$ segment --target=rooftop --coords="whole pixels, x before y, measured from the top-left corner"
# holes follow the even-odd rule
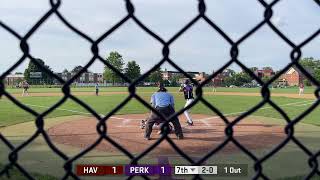
[[[10,74],[5,77],[9,78],[24,78],[24,75],[22,74]]]

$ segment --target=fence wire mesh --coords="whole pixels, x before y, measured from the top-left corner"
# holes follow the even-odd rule
[[[236,146],[254,162],[254,169],[255,175],[251,179],[270,179],[263,172],[263,163],[278,152],[290,142],[294,143],[309,157],[308,164],[310,171],[304,179],[310,179],[316,175],[320,175],[319,164],[317,159],[320,155],[320,150],[315,153],[313,153],[299,140],[294,136],[295,125],[316,108],[320,102],[319,94],[320,90],[320,83],[299,64],[299,60],[302,55],[301,49],[307,44],[318,36],[320,32],[320,28],[305,40],[298,44],[294,43],[271,22],[273,14],[273,7],[281,0],[275,0],[269,3],[263,0],[257,0],[264,8],[263,20],[253,27],[239,39],[235,41],[226,33],[211,19],[206,14],[206,4],[204,0],[198,0],[198,14],[172,37],[167,41],[164,40],[145,25],[139,19],[135,14],[134,4],[129,0],[125,0],[125,7],[127,11],[127,15],[97,39],[93,39],[72,25],[59,11],[62,4],[62,0],[50,0],[50,8],[34,25],[25,35],[18,34],[14,29],[10,27],[4,22],[0,21],[1,28],[8,32],[20,42],[20,48],[23,53],[22,57],[4,73],[0,77],[0,96],[5,96],[17,106],[34,116],[37,129],[35,133],[20,145],[15,146],[2,134],[0,134],[0,139],[10,150],[8,157],[9,163],[0,170],[0,177],[5,176],[10,176],[10,170],[14,167],[18,169],[27,179],[35,179],[25,168],[18,163],[19,156],[19,152],[30,144],[39,136],[43,136],[47,144],[54,153],[65,161],[64,166],[65,173],[62,179],[74,178],[75,179],[81,179],[72,171],[73,163],[96,147],[102,141],[107,141],[131,159],[131,164],[136,165],[142,158],[159,145],[162,141],[167,141],[175,150],[179,154],[192,165],[201,165],[208,159],[224,148],[227,144],[232,143]],[[164,133],[156,142],[136,157],[108,136],[106,121],[119,110],[127,104],[133,97],[146,107],[154,112],[168,123],[176,117],[199,102],[203,103],[223,120],[226,124],[225,133],[226,139],[202,158],[196,161],[181,150],[172,140],[168,135],[167,126],[163,126]],[[28,39],[52,16],[56,16],[62,23],[76,34],[90,43],[91,47],[92,57],[80,72],[73,76],[70,80],[66,81],[62,79],[51,71],[42,66],[30,52],[29,49]],[[214,73],[209,76],[205,81],[200,83],[195,80],[170,59],[170,45],[175,41],[200,19],[204,20],[207,24],[222,36],[230,44],[230,59],[227,63]],[[100,56],[98,45],[106,38],[130,19],[134,21],[144,32],[155,39],[162,44],[162,52],[163,58],[154,66],[139,78],[133,81],[120,72]],[[73,157],[69,157],[52,143],[47,133],[44,129],[45,122],[44,118],[53,111],[69,99],[72,99],[88,111],[99,121],[97,124],[97,132],[100,136],[90,146]],[[206,100],[203,96],[202,88],[207,84],[216,76],[233,63],[238,65],[255,80],[262,86],[261,91],[262,100],[256,105],[244,113],[240,115],[232,122],[227,119],[224,114]],[[136,85],[158,68],[164,63],[168,63],[192,81],[196,86],[196,97],[195,101],[185,108],[180,110],[168,118],[159,113],[136,93]],[[130,84],[128,88],[129,96],[115,108],[104,117],[100,116],[97,112],[84,102],[70,93],[70,85],[96,61],[100,61],[118,75],[126,82]],[[43,113],[39,113],[20,102],[7,92],[4,83],[5,77],[27,59],[37,65],[44,71],[56,79],[62,84],[63,98]],[[258,77],[246,66],[242,63],[238,57],[239,51],[238,47],[241,43],[252,35],[264,26],[268,26],[287,44],[292,48],[290,55],[291,62],[268,81],[264,82]],[[286,123],[284,131],[286,138],[268,153],[262,157],[258,157],[245,147],[233,136],[234,128],[241,120],[250,115],[266,104],[268,104],[281,114]],[[290,119],[286,113],[270,98],[270,91],[268,86],[277,79],[291,67],[296,66],[317,88],[314,93],[317,99],[307,110],[294,119]],[[195,175],[192,179],[202,179],[201,175]],[[320,0],[313,0],[316,4],[320,6]],[[141,176],[145,179],[150,179],[146,176]],[[131,175],[128,179],[132,179]]]

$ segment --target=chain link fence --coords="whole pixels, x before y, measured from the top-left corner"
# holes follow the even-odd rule
[[[2,21],[0,21],[1,28],[8,32],[20,42],[20,48],[23,53],[22,57],[16,61],[16,63],[0,76],[0,96],[5,96],[17,106],[35,117],[35,123],[38,130],[24,142],[18,146],[14,146],[4,135],[0,134],[0,139],[11,151],[8,155],[9,163],[4,166],[0,171],[0,177],[8,175],[10,170],[14,167],[18,169],[27,179],[34,179],[34,177],[23,167],[18,163],[19,156],[19,152],[38,137],[42,135],[46,142],[53,152],[65,161],[64,166],[65,173],[62,179],[72,178],[77,179],[81,179],[72,170],[74,162],[93,149],[102,141],[107,141],[131,159],[131,164],[138,164],[140,160],[162,142],[166,141],[186,160],[192,165],[201,165],[209,158],[225,147],[228,143],[232,143],[236,146],[245,154],[254,161],[254,167],[255,174],[252,179],[269,179],[263,172],[263,163],[278,152],[290,142],[294,143],[309,157],[308,162],[310,169],[310,173],[306,175],[305,179],[309,179],[316,175],[320,175],[319,166],[317,159],[320,155],[320,150],[315,153],[313,153],[300,141],[294,136],[295,125],[316,108],[320,102],[319,94],[320,88],[320,83],[299,64],[302,53],[301,49],[320,34],[320,28],[309,37],[299,44],[295,44],[270,21],[273,15],[273,7],[281,0],[275,0],[269,3],[263,0],[256,0],[265,8],[263,20],[256,25],[239,39],[235,41],[230,38],[215,22],[206,15],[206,4],[204,0],[198,0],[198,14],[172,37],[167,42],[151,30],[136,17],[134,5],[130,0],[125,0],[127,15],[97,39],[93,39],[72,25],[59,11],[62,4],[62,0],[50,0],[51,7],[23,37]],[[114,114],[129,102],[133,97],[145,106],[167,121],[166,125],[175,117],[183,113],[185,109],[188,109],[200,102],[204,104],[221,118],[226,123],[225,133],[226,139],[219,145],[199,160],[194,160],[186,154],[167,136],[169,132],[165,126],[163,126],[164,134],[151,146],[139,155],[135,156],[109,137],[107,131],[106,121]],[[51,16],[57,16],[62,23],[76,34],[87,41],[91,44],[92,57],[82,70],[72,77],[69,81],[65,81],[41,65],[31,53],[30,55],[28,40]],[[213,74],[208,77],[206,81],[200,83],[194,80],[176,64],[169,58],[170,50],[169,46],[175,41],[200,19],[204,20],[207,24],[222,36],[230,44],[230,60],[223,66]],[[163,58],[154,66],[134,82],[111,65],[106,62],[99,54],[98,44],[115,31],[131,18],[144,32],[155,39],[162,44],[162,52]],[[234,121],[230,122],[219,110],[208,102],[203,96],[202,88],[232,63],[237,64],[247,73],[262,86],[261,93],[263,100],[249,110],[237,117]],[[97,125],[97,131],[99,138],[88,147],[73,157],[69,157],[52,143],[47,133],[44,129],[44,117],[63,104],[67,99],[72,99],[92,114],[99,122]],[[194,102],[187,107],[177,112],[169,118],[164,117],[139,96],[136,92],[135,86],[163,64],[167,62],[188,78],[196,85],[196,98]],[[102,117],[84,102],[79,99],[70,93],[70,85],[96,61],[100,61],[112,70],[126,82],[130,84],[128,88],[129,96],[115,108],[110,112],[106,116]],[[63,98],[43,113],[39,113],[18,101],[6,91],[4,84],[5,77],[27,59],[29,59],[36,65],[56,79],[62,84]],[[268,26],[287,44],[292,48],[290,55],[291,62],[267,82],[264,82],[245,66],[238,57],[239,51],[238,47],[241,43],[252,35],[263,26]],[[266,104],[268,104],[281,114],[283,118],[287,123],[285,129],[286,138],[268,153],[262,157],[257,157],[238,141],[233,137],[233,129],[239,122],[249,115],[253,113]],[[317,99],[307,110],[294,119],[290,119],[286,113],[274,102],[270,99],[270,91],[268,87],[271,83],[277,79],[293,65],[297,68],[317,87],[314,93]],[[201,175],[195,175],[193,179],[202,179]],[[316,4],[320,6],[320,0],[313,0]],[[146,176],[141,176],[145,179],[150,179]]]

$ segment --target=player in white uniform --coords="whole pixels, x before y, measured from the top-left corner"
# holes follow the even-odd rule
[[[299,96],[303,95],[304,91],[304,84],[302,82],[299,86]]]
[[[187,79],[184,84],[180,87],[179,91],[184,93],[184,98],[186,99],[186,103],[184,107],[185,107],[192,103],[194,99],[193,94],[193,86],[191,85],[189,80]],[[189,126],[193,126],[193,121],[190,115],[188,110],[186,110],[184,111],[184,115],[185,115],[187,119],[187,123]]]
[[[23,89],[22,96],[28,95],[27,96],[29,95],[28,90],[30,86],[26,80],[22,82],[22,87]]]

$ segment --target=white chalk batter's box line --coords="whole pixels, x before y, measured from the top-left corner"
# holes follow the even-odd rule
[[[137,119],[124,118],[120,117],[111,116],[110,119],[116,119],[123,120],[122,125],[118,126],[121,127],[131,127],[127,125],[127,124],[132,121],[139,121],[143,120],[141,118]],[[277,105],[280,107],[287,106],[303,106],[311,104],[315,102],[314,100],[306,100],[308,101],[303,101],[291,103],[281,105]],[[220,118],[219,116],[213,116],[209,117],[200,119],[194,119],[194,121],[200,121],[208,126],[212,126],[205,120]],[[91,113],[84,112],[80,111],[62,108],[57,108],[54,110],[58,110],[72,112],[81,114],[92,115]],[[224,114],[224,116],[227,116],[241,114],[246,112],[247,111],[243,111],[239,112],[236,112]],[[30,104],[25,103],[25,105],[30,106],[42,108],[49,108],[51,107],[45,106]],[[261,108],[258,110],[270,109],[274,107],[263,107],[265,108]],[[104,114],[99,114],[100,116],[104,116]],[[305,103],[303,104],[300,103]],[[136,127],[135,125],[134,127]]]

